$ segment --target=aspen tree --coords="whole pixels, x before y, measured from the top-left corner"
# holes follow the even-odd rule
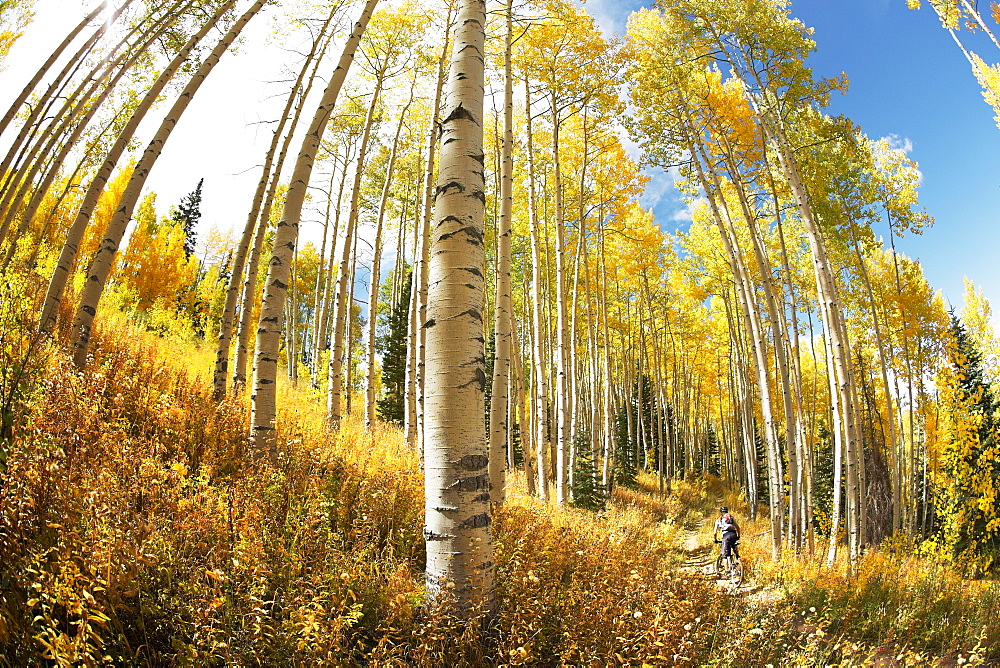
[[[314,386],[319,389],[318,379],[321,372],[320,364],[322,353],[328,349],[327,338],[327,330],[330,312],[329,307],[332,297],[331,293],[337,243],[339,233],[340,209],[346,177],[346,158],[345,169],[341,171],[341,177],[336,196],[334,196],[334,183],[337,173],[335,157],[331,166],[329,188],[324,215],[324,230],[330,226],[331,214],[333,208],[333,230],[330,236],[329,254],[323,274],[324,278],[323,285],[317,288],[317,316],[314,355],[314,368],[313,372],[317,379]]]
[[[7,183],[16,176],[16,171],[12,169],[15,158],[26,142],[40,130],[45,119],[54,115],[53,107],[58,99],[68,96],[65,91],[78,69],[84,65],[86,57],[91,54],[100,39],[130,4],[124,2],[78,49],[70,58],[39,98],[30,108],[2,163],[0,163],[0,175],[6,175]],[[27,97],[37,84],[37,80],[34,85],[29,84],[30,88],[26,86],[19,98],[20,102],[15,101],[5,115],[2,128],[4,132],[15,116]],[[37,73],[36,78],[41,78]]]
[[[150,30],[143,43],[134,46],[125,62],[109,67],[114,72],[101,91],[94,99],[88,99],[83,112],[78,115],[71,114],[66,117],[63,128],[69,134],[62,139],[58,131],[50,136],[49,143],[42,148],[42,155],[49,155],[47,168],[41,168],[41,161],[35,163],[24,180],[22,191],[17,194],[1,227],[8,225],[17,213],[21,221],[9,244],[5,255],[0,262],[0,271],[7,267],[13,257],[19,241],[23,236],[71,151],[76,148],[81,136],[93,118],[102,107],[121,79],[128,72],[143,58],[169,25],[164,21],[158,28]],[[121,152],[149,107],[156,99],[158,93],[181,65],[186,61],[194,47],[234,4],[234,1],[221,4],[215,16],[210,18],[179,52],[156,80],[152,90],[148,92],[119,137],[100,175],[106,181]],[[22,207],[17,207],[18,197],[30,186],[34,191],[30,201]],[[40,171],[42,175],[38,183],[33,183],[33,176]],[[56,149],[60,140],[62,145]],[[82,234],[82,228],[76,231]]]
[[[536,424],[535,443],[537,458],[537,473],[539,497],[544,500],[548,498],[548,475],[545,464],[545,452],[549,443],[546,427],[547,393],[546,367],[543,354],[542,284],[542,258],[539,235],[535,186],[535,170],[530,87],[529,80],[525,77],[526,133],[527,145],[526,149],[528,168],[528,209],[532,272],[531,289],[533,345],[532,353]]]
[[[378,301],[378,288],[380,281],[380,264],[382,249],[382,237],[384,220],[390,189],[392,185],[400,136],[407,113],[414,100],[416,85],[416,75],[415,73],[409,100],[399,113],[399,120],[391,146],[382,191],[378,208],[378,215],[373,246],[373,258],[369,286],[366,355],[365,402],[366,424],[370,430],[375,424],[375,411],[376,407],[375,396],[375,336]]]
[[[583,11],[563,2],[552,2],[545,8],[557,17],[554,21],[537,26],[527,33],[527,42],[519,57],[519,66],[528,78],[536,79],[545,91],[540,95],[548,101],[551,127],[552,157],[552,176],[555,278],[554,302],[556,321],[553,342],[555,381],[552,385],[557,433],[553,470],[557,503],[568,501],[569,461],[572,446],[572,430],[574,398],[572,394],[572,375],[575,364],[573,344],[570,339],[569,289],[565,263],[567,251],[564,188],[560,147],[561,125],[593,99],[604,97],[608,106],[613,106],[605,90],[612,87],[610,77],[612,69],[611,46],[603,40],[592,19]]]
[[[324,305],[321,317],[317,356],[323,351],[330,351],[329,325],[336,303],[331,293],[338,276],[334,269],[338,266],[338,257],[336,253],[337,241],[340,233],[341,211],[350,163],[352,162],[357,143],[356,139],[360,136],[361,126],[347,122],[339,131],[338,148],[334,155],[334,161],[340,154],[340,147],[344,150],[342,166],[340,170],[340,179],[336,197],[331,199],[333,203],[334,227],[329,263],[327,269],[327,278],[324,293]],[[331,202],[328,203],[326,215],[329,216]],[[327,388],[327,394],[329,402],[329,388]]]
[[[345,44],[342,54],[326,88],[302,143],[277,227],[273,253],[269,265],[258,324],[253,385],[251,423],[251,437],[259,455],[266,451],[273,462],[277,455],[275,435],[277,356],[291,257],[296,245],[301,213],[318,148],[360,41],[378,0],[367,0]]]
[[[346,357],[348,377],[351,370],[350,336],[351,310],[353,306],[353,293],[354,255],[356,251],[357,234],[356,229],[359,216],[362,177],[379,100],[384,81],[385,70],[380,70],[377,76],[359,142],[345,232],[345,240],[339,260],[338,283],[334,308],[334,323],[328,371],[327,406],[327,420],[333,425],[339,425],[342,418],[342,391],[344,358]],[[351,398],[349,377],[347,403]]]
[[[745,73],[738,65],[748,57],[745,49],[740,48],[740,60],[729,54],[725,45],[723,49],[747,91],[748,98],[759,115],[761,127],[776,149],[781,167],[788,181],[801,216],[813,256],[817,282],[817,290],[823,306],[821,313],[824,319],[824,332],[829,338],[840,408],[843,412],[847,459],[849,524],[849,540],[851,563],[858,559],[861,536],[862,495],[860,476],[862,461],[857,430],[851,363],[849,356],[849,344],[839,296],[823,236],[815,217],[799,173],[798,163],[785,132],[784,120],[770,109],[777,100],[770,82],[763,81],[758,71],[748,66]],[[774,15],[774,22],[788,21],[787,16]],[[748,74],[754,78],[752,82],[743,77]],[[759,87],[756,92],[750,87],[752,83]],[[791,33],[797,28],[789,27]]]
[[[134,169],[128,185],[88,271],[83,291],[73,324],[74,365],[82,369],[86,363],[91,331],[101,297],[123,234],[140,195],[144,183],[177,122],[209,73],[249,21],[261,10],[265,0],[257,0],[234,24],[196,71],[174,103]]]
[[[355,236],[360,214],[362,181],[368,151],[382,92],[388,80],[402,70],[401,63],[415,38],[415,32],[422,28],[412,16],[402,11],[396,13],[386,13],[377,20],[378,31],[367,39],[361,53],[375,80],[371,98],[360,139],[345,233],[345,238],[349,240]],[[350,387],[350,376],[352,372],[350,348],[350,310],[352,302],[347,301],[347,293],[353,290],[353,282],[348,283],[354,270],[348,271],[347,243],[340,258],[339,284],[334,315],[334,324],[328,373],[327,419],[336,426],[342,418],[341,383],[344,376],[348,377],[348,392],[345,403],[349,413],[351,400]],[[348,367],[345,375],[343,368],[345,349]],[[374,418],[374,403],[370,408]]]
[[[426,331],[421,324],[426,321],[430,226],[432,201],[434,196],[435,151],[439,137],[439,119],[445,82],[448,71],[446,65],[450,54],[453,23],[457,19],[454,2],[448,1],[444,25],[445,37],[439,57],[435,93],[426,141],[423,183],[421,189],[419,212],[416,217],[414,233],[417,240],[414,257],[413,309],[408,350],[408,366],[411,370],[411,380],[410,393],[414,399],[407,402],[407,419],[405,426],[407,442],[415,443],[420,453],[424,452],[425,375]]]
[[[511,365],[511,339],[514,326],[511,299],[511,223],[513,199],[512,185],[513,171],[513,71],[511,65],[511,53],[513,22],[513,0],[508,0],[505,14],[503,125],[502,151],[500,175],[500,209],[497,233],[497,270],[494,324],[496,356],[492,381],[489,444],[489,476],[491,483],[491,498],[497,504],[505,501],[505,444],[509,436],[511,416],[506,409],[510,387]]]
[[[247,360],[250,354],[249,343],[251,328],[251,317],[254,311],[255,296],[259,265],[259,257],[263,247],[265,233],[272,222],[272,212],[275,201],[284,199],[287,187],[279,185],[282,168],[305,102],[314,83],[321,60],[316,59],[302,94],[297,96],[293,91],[289,99],[298,98],[294,113],[289,122],[289,129],[286,133],[270,176],[270,184],[265,197],[253,243],[247,262],[247,274],[243,284],[241,299],[243,305],[238,330],[233,379],[233,388],[240,388],[245,384]],[[339,204],[336,209],[335,236],[340,213]],[[277,141],[277,134],[273,141]]]
[[[93,178],[72,225],[66,234],[57,264],[50,279],[42,309],[39,331],[49,335],[54,329],[59,306],[79,248],[95,207],[119,160],[131,141],[140,123],[179,68],[186,61],[197,44],[236,2],[222,4],[215,16],[204,24],[201,30],[194,34],[174,58],[161,72],[135,109],[125,127],[119,132],[113,145],[106,155],[100,168]]]
[[[526,392],[526,381],[522,349],[519,339],[517,326],[512,326],[511,335],[512,365],[516,391],[515,398],[520,440],[522,450],[524,473],[526,481],[526,490],[529,495],[534,496],[539,492],[536,477],[536,464],[534,458],[535,447],[533,443],[534,432],[531,427],[526,411],[529,399]]]
[[[421,326],[427,330],[425,446],[424,450],[426,508],[427,590],[432,601],[445,602],[444,592],[450,592],[460,613],[492,613],[494,597],[489,482],[485,427],[482,419],[485,385],[483,338],[484,279],[483,224],[485,210],[483,136],[485,4],[482,0],[464,0],[460,5],[447,93],[443,106],[442,137],[428,282],[428,316]]]
[[[724,163],[729,173],[732,187],[736,194],[753,249],[772,335],[775,363],[779,375],[785,431],[784,436],[788,458],[789,499],[788,540],[797,550],[800,545],[799,514],[801,502],[799,480],[798,434],[795,425],[795,412],[793,406],[791,378],[786,350],[784,320],[778,309],[772,278],[772,269],[757,222],[757,213],[750,202],[740,163],[749,163],[758,157],[752,153],[756,149],[755,142],[746,146],[735,146],[739,139],[739,115],[748,115],[746,105],[737,103],[731,107],[725,108],[726,91],[724,86],[716,99],[723,103],[714,111],[718,116],[735,110],[733,119],[722,119],[722,123],[730,126],[719,128],[717,144],[722,151]],[[736,155],[739,151],[750,155]],[[735,227],[733,233],[736,239]]]
[[[318,262],[316,279],[313,289],[313,305],[309,323],[312,334],[309,353],[310,361],[311,387],[315,390],[319,389],[320,366],[319,361],[321,346],[320,340],[321,334],[325,334],[325,325],[322,321],[325,314],[326,300],[328,299],[329,275],[327,268],[326,250],[329,244],[332,253],[335,248],[337,229],[335,229],[332,243],[328,244],[330,228],[330,211],[333,200],[333,190],[336,173],[335,169],[331,167],[329,181],[325,190],[320,189],[326,197],[323,225],[323,233]]]
[[[37,198],[32,204],[37,205],[48,186],[46,180],[49,174],[55,175],[66,155],[122,77],[138,62],[149,48],[169,28],[169,22],[162,15],[149,26],[139,24],[131,29],[100,61],[71,93],[36,140],[26,144],[8,172],[0,201],[0,239],[6,237],[13,221],[22,210],[21,205],[28,192],[34,190]],[[12,254],[12,247],[29,222],[25,217],[29,212],[22,213],[22,224],[11,240],[8,257]],[[35,181],[40,172],[42,176],[42,183],[36,186]],[[1,175],[9,163],[5,160],[4,166],[0,168]],[[12,145],[8,160],[14,150]]]
[[[237,303],[240,293],[240,287],[256,231],[267,227],[267,215],[261,216],[261,211],[267,186],[272,177],[272,169],[277,148],[285,126],[289,122],[291,108],[303,86],[303,82],[311,66],[314,74],[332,38],[327,32],[332,21],[339,11],[339,7],[330,12],[313,41],[287,99],[268,149],[237,251],[233,258],[219,329],[216,351],[216,359],[213,374],[213,396],[218,400],[225,395],[229,378],[229,367],[230,349]],[[249,312],[251,301],[244,300],[244,312]],[[256,267],[258,258],[253,258],[250,263]],[[240,386],[245,377],[241,373]],[[280,171],[280,167],[275,170],[275,177]],[[292,121],[291,129],[297,124]],[[253,247],[259,247],[259,240]],[[292,131],[287,134],[290,140]]]
[[[100,4],[86,16],[75,26],[52,52],[11,104],[8,110],[0,120],[0,135],[3,134],[22,106],[47,73],[55,64],[69,46],[84,29],[99,15],[107,10],[107,1]],[[106,29],[106,25],[98,30],[87,42],[92,43],[98,39],[98,35]],[[70,61],[76,61],[82,54],[82,49]],[[42,99],[33,106],[40,107]],[[124,10],[126,2],[118,11]]]
[[[730,213],[717,176],[704,166],[712,164],[705,154],[704,145],[691,146],[694,163],[717,225],[736,281],[737,295],[746,329],[747,338],[751,342],[757,369],[758,382],[767,446],[767,456],[769,479],[769,498],[771,509],[772,541],[772,557],[777,558],[780,552],[782,535],[783,497],[781,467],[771,398],[769,364],[756,301],[750,296],[751,288],[743,258],[734,230]],[[712,177],[704,175],[707,170]]]
[[[108,25],[95,33],[68,63],[40,100],[29,110],[28,117],[0,166],[0,172],[4,177],[1,193],[0,210],[4,215],[0,236],[5,236],[19,201],[34,183],[35,175],[53,162],[52,155],[53,147],[64,145],[67,134],[92,117],[101,105],[93,100],[95,95],[108,95],[116,82],[152,51],[149,46],[175,26],[177,16],[184,16],[192,8],[193,0],[176,0],[171,4],[163,5],[142,15],[127,28],[122,30],[117,41],[102,51],[97,38],[104,35]],[[91,67],[81,78],[77,76],[86,65]],[[109,24],[118,18],[118,11],[109,20]]]

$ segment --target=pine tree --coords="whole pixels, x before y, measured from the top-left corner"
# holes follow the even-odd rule
[[[382,379],[385,390],[385,396],[377,401],[378,416],[381,420],[402,425],[404,417],[405,378],[409,317],[409,309],[412,287],[412,271],[408,275],[399,299],[393,307],[388,319],[388,332],[377,340],[377,348],[382,360]]]
[[[991,391],[983,369],[982,356],[961,320],[952,313],[946,365],[939,379],[942,425],[935,460],[935,511],[937,522],[933,542],[945,557],[975,571],[991,569],[1000,555],[1000,465],[1000,439],[998,435],[997,400]]]
[[[576,507],[597,512],[605,510],[606,506],[606,501],[600,485],[594,461],[593,448],[590,436],[582,433],[577,436],[576,443],[576,456],[574,464],[574,479],[572,489],[572,504]]]
[[[626,407],[621,407],[618,412],[615,419],[615,433],[616,453],[614,463],[614,481],[616,485],[634,489],[637,485],[637,465],[634,454],[634,443],[629,433]]]
[[[186,257],[190,258],[195,252],[197,234],[195,230],[201,216],[200,206],[202,198],[202,188],[204,179],[202,178],[198,183],[195,190],[183,197],[179,206],[171,210],[170,216],[173,221],[183,223],[184,227],[185,239],[184,249]]]

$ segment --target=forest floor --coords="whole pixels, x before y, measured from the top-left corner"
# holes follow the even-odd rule
[[[821,556],[798,555],[772,561],[767,518],[743,521],[746,584],[735,590],[715,578],[711,528],[716,508],[726,504],[743,519],[749,512],[733,488],[712,475],[674,482],[670,493],[661,494],[655,476],[641,472],[637,490],[618,486],[604,513],[551,504],[525,494],[523,477],[512,474],[507,502],[493,516],[498,613],[488,630],[429,615],[423,607],[423,483],[416,454],[390,425],[370,431],[351,418],[337,432],[324,425],[322,399],[303,382],[296,388],[279,381],[280,466],[257,461],[247,443],[246,396],[210,399],[211,345],[160,337],[123,322],[95,337],[93,361],[84,373],[76,372],[61,351],[51,350],[25,408],[25,425],[6,446],[0,502],[0,665],[101,664],[106,656],[123,665],[450,665],[461,655],[464,665],[873,665],[1000,665],[1000,589],[995,582],[971,582],[939,563],[893,547],[868,552],[849,578],[842,562],[829,567]]]

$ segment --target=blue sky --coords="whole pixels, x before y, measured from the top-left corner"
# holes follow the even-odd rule
[[[835,97],[829,112],[848,115],[873,138],[890,136],[912,147],[910,157],[918,161],[924,177],[920,199],[937,223],[921,236],[910,236],[897,242],[898,249],[922,261],[928,279],[955,307],[961,307],[964,275],[973,279],[1000,310],[1000,274],[995,257],[1000,238],[996,212],[1000,211],[1000,132],[965,59],[930,9],[909,10],[905,0],[792,0],[792,12],[813,29],[818,48],[809,61],[819,76],[833,76],[845,71],[851,82],[849,93]],[[225,57],[178,127],[148,183],[164,209],[194,188],[200,175],[207,178],[203,222],[241,230],[245,211],[232,203],[248,201],[258,178],[256,169],[270,130],[258,121],[273,118],[274,92],[282,87],[267,82],[289,78],[280,72],[280,64],[292,58],[264,40],[279,15],[273,9],[250,26],[247,48]],[[82,12],[80,0],[39,0],[36,20],[10,57],[7,70],[0,75],[0,103],[4,105]],[[585,5],[606,30],[622,33],[629,13],[650,3],[632,0],[588,0]],[[667,228],[682,224],[673,218],[683,207],[667,192],[654,209]],[[966,44],[990,62],[1000,61],[1000,53],[984,36],[965,35]],[[198,155],[198,173],[192,173],[191,155]],[[660,178],[653,186],[669,186],[669,178]]]
[[[900,143],[912,146],[909,156],[918,162],[923,175],[921,202],[937,222],[920,236],[911,235],[897,242],[897,249],[921,260],[928,280],[957,308],[961,308],[964,275],[983,287],[987,297],[1000,309],[1000,274],[996,252],[1000,242],[997,214],[1000,209],[1000,133],[967,61],[929,7],[916,11],[907,8],[905,0],[792,0],[792,14],[814,29],[817,50],[808,61],[818,76],[834,76],[845,71],[851,83],[848,93],[836,96],[828,112],[848,116],[873,138],[895,136]],[[585,5],[605,28],[621,32],[630,12],[649,3],[608,0],[591,0]],[[1000,52],[981,35],[963,35],[963,41],[990,63],[1000,59]],[[671,218],[679,208],[670,196],[662,198],[654,210],[659,218]]]

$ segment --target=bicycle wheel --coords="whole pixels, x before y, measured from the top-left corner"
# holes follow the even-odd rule
[[[715,573],[718,578],[722,578],[724,574],[725,560],[720,551],[715,563]]]
[[[736,561],[732,566],[730,573],[730,582],[733,587],[737,587],[741,586],[744,580],[744,573],[742,564],[740,561]]]

